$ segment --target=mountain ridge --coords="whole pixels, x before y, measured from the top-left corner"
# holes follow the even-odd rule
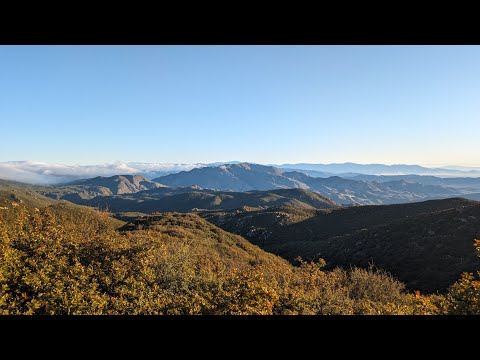
[[[125,195],[163,187],[184,188],[195,186],[206,190],[243,192],[248,191],[263,191],[293,188],[310,190],[325,196],[342,205],[365,205],[398,203],[420,201],[439,198],[447,198],[480,193],[480,181],[472,178],[447,179],[414,175],[402,176],[392,176],[356,175],[352,177],[342,177],[338,175],[326,177],[315,177],[308,175],[301,171],[294,171],[256,164],[243,163],[224,164],[213,167],[203,167],[164,176],[151,180],[139,175],[118,175],[107,177],[102,176],[86,179],[75,180],[66,184],[38,188],[39,193],[52,198],[68,200],[77,203],[100,196]],[[478,195],[472,195],[473,199]]]
[[[194,169],[190,171],[172,174],[154,179],[156,181],[172,187],[197,185],[203,188],[208,188],[223,191],[239,191],[266,190],[284,188],[297,188],[306,189],[317,192],[343,205],[355,204],[366,205],[388,203],[396,203],[426,200],[432,198],[445,198],[459,196],[462,192],[453,188],[444,186],[413,184],[400,181],[396,182],[381,183],[341,178],[335,175],[327,178],[313,177],[299,171],[288,171],[270,166],[266,166],[255,164],[242,163],[222,165],[215,167],[206,167]]]
[[[46,196],[56,199],[62,199],[74,202],[93,198],[97,196],[102,196],[126,194],[132,194],[143,190],[147,190],[165,187],[165,185],[149,180],[142,176],[136,175],[115,175],[108,177],[99,176],[94,178],[76,180],[68,183],[57,186],[43,187],[38,187],[39,191]]]
[[[287,164],[275,165],[280,168],[287,168],[301,170],[309,170],[322,172],[339,174],[340,173],[359,173],[369,175],[406,175],[410,174],[419,175],[433,175],[456,176],[464,175],[466,177],[476,176],[480,178],[480,170],[463,170],[453,169],[448,167],[432,168],[419,165],[397,164],[390,165],[382,164],[361,164],[349,162],[344,163],[318,164],[299,163],[295,164]]]

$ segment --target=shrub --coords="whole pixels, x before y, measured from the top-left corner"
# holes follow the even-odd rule
[[[464,315],[480,315],[480,271],[478,271],[476,276],[472,273],[463,273],[458,281],[450,287],[445,300],[443,303],[443,309],[447,314]],[[474,244],[478,254],[480,257],[480,240],[476,240]]]
[[[311,262],[298,260],[299,266],[292,266],[283,259],[265,252],[240,237],[221,230],[195,215],[170,213],[154,215],[141,222],[141,226],[127,227],[132,231],[116,231],[117,224],[106,213],[90,210],[76,210],[55,206],[40,210],[11,205],[0,212],[0,314],[7,314],[281,314],[436,314],[441,297],[429,297],[403,293],[404,286],[388,274],[376,269],[357,269],[324,271],[325,261]],[[453,287],[448,299],[450,312],[478,312],[478,283],[470,277],[464,277],[461,282]]]

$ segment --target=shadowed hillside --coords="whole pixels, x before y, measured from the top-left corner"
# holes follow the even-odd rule
[[[245,206],[254,207],[268,207],[282,205],[290,205],[305,208],[333,208],[340,207],[337,203],[317,193],[299,189],[285,189],[266,191],[236,192],[218,192],[204,189],[194,190],[190,188],[166,188],[144,191],[126,196],[102,196],[80,202],[86,205],[107,209],[114,212],[140,212],[145,213],[174,211],[181,212],[187,212],[200,209],[231,209]]]
[[[364,206],[325,210],[311,210],[283,207],[252,211],[200,212],[201,216],[226,230],[243,235],[249,240],[267,250],[291,260],[299,256],[312,259],[323,258],[332,266],[345,266],[356,265],[365,267],[371,262],[389,271],[403,281],[411,288],[426,291],[445,290],[462,271],[473,271],[479,264],[474,252],[473,239],[480,237],[480,206],[478,202],[457,198],[416,203],[378,206]]]

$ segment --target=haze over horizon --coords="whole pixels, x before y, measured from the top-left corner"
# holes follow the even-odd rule
[[[411,163],[381,162],[364,162],[366,163],[349,161],[337,162],[325,162],[319,161],[315,162],[299,161],[288,162],[286,161],[277,161],[276,163],[251,161],[245,160],[224,160],[218,159],[212,162],[204,161],[193,162],[179,161],[173,162],[175,161],[132,161],[116,160],[109,162],[55,162],[27,159],[17,159],[15,160],[8,160],[0,161],[0,163],[21,163],[44,164],[54,165],[77,166],[101,166],[121,164],[151,164],[174,165],[216,164],[247,163],[258,164],[268,166],[274,166],[290,164],[295,165],[299,164],[316,165],[354,164],[361,165],[382,165],[393,166],[397,165],[418,166],[429,168],[455,168],[476,169],[480,169],[480,165],[473,165],[458,163],[443,163],[433,164]]]
[[[480,47],[476,46],[0,46],[0,118],[2,122],[2,140],[0,144],[0,162],[22,160],[67,164],[101,164],[121,162],[210,163],[225,159],[238,159],[260,164],[305,163],[419,164],[425,166],[480,166],[477,144],[480,108]]]
[[[98,164],[68,164],[26,161],[12,161],[8,162],[0,162],[0,180],[11,180],[34,184],[57,184],[83,178],[91,178],[99,176],[109,177],[119,175],[141,175],[152,179],[159,176],[186,171],[207,166],[217,166],[223,164],[232,164],[239,163],[239,161],[189,164],[181,163],[167,163],[121,162]],[[327,177],[337,175],[342,176],[350,173],[380,175],[426,175],[452,177],[480,177],[480,167],[449,166],[445,167],[425,167],[409,164],[396,164],[392,165],[376,164],[357,164],[353,163],[333,164],[299,164],[262,164],[265,165],[281,167],[285,171],[314,171],[314,174]]]

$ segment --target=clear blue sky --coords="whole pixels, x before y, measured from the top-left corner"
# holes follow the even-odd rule
[[[117,161],[166,162],[190,163],[238,160],[262,163],[311,162],[405,163],[432,165],[480,165],[480,46],[0,46],[0,161],[27,160],[81,164],[94,164]]]

